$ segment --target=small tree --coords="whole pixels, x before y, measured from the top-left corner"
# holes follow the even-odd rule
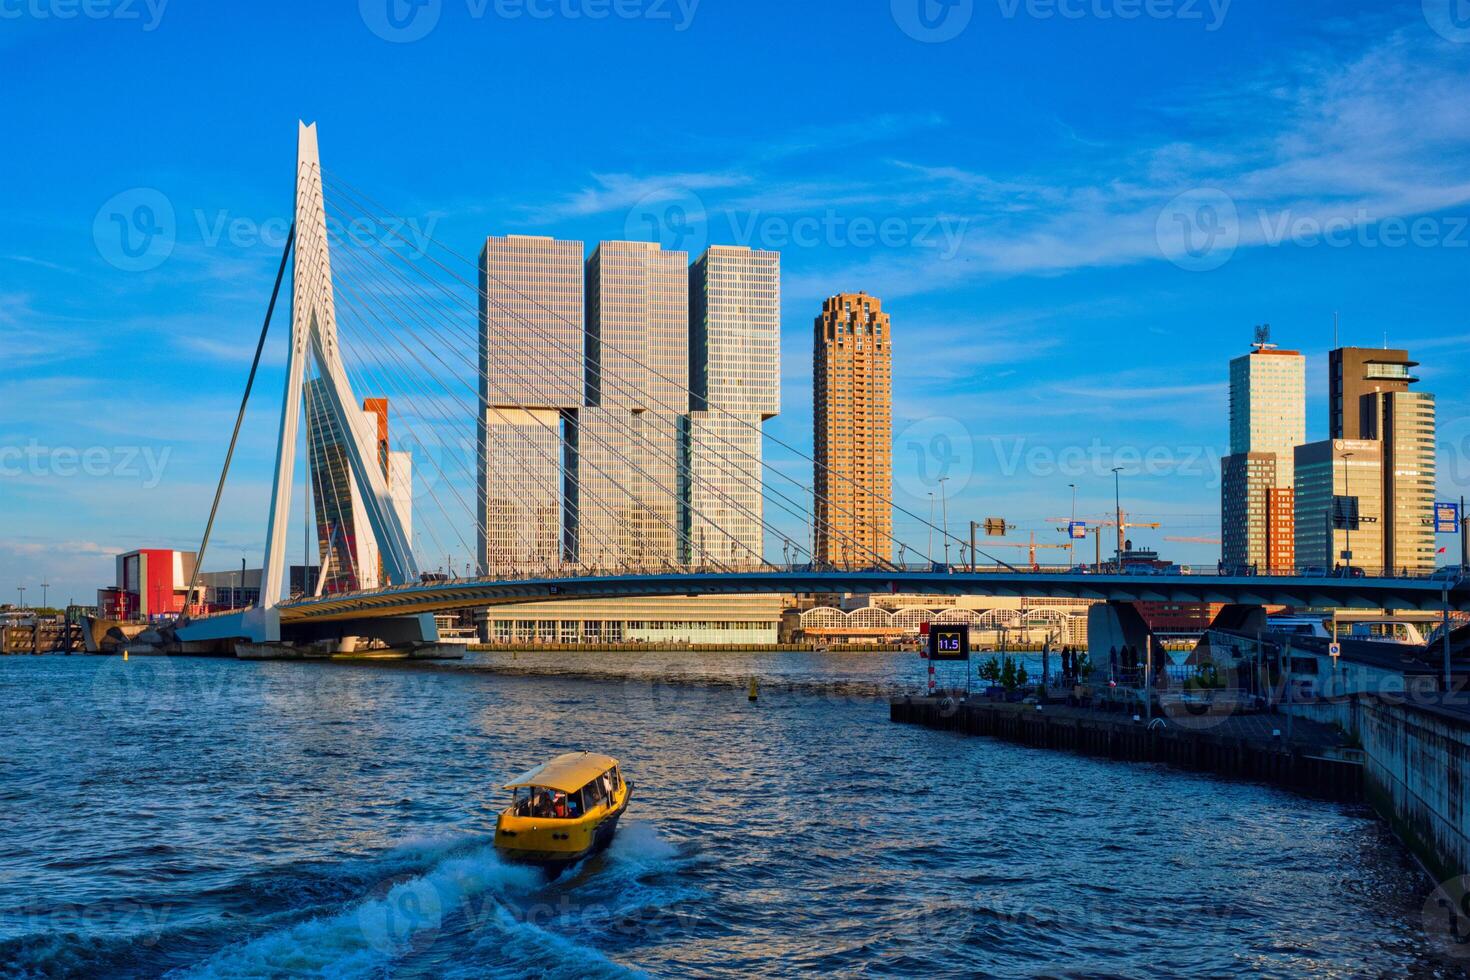
[[[993,685],[999,682],[1001,673],[997,659],[992,657],[981,665],[979,669],[979,677]]]
[[[1019,664],[1016,673],[1016,685],[1021,688],[1027,687],[1029,676],[1024,664]]]
[[[1000,674],[1000,682],[1007,692],[1015,691],[1017,684],[1016,665],[1012,657],[1006,656],[1003,661]]]

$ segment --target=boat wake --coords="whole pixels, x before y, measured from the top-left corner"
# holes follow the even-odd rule
[[[616,948],[629,929],[644,930],[647,922],[663,916],[674,889],[640,883],[673,869],[678,852],[650,824],[630,823],[622,829],[608,850],[552,883],[536,868],[507,863],[481,838],[446,852],[442,843],[404,845],[383,856],[384,864],[397,865],[399,874],[319,915],[282,926],[225,947],[200,964],[169,974],[181,978],[234,978],[291,975],[342,977],[380,976],[385,973],[445,976],[622,976],[630,972],[599,951],[603,939]],[[420,852],[435,863],[403,875],[403,858]]]

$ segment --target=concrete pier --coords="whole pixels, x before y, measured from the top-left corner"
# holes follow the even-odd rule
[[[889,720],[972,735],[986,735],[1041,748],[1064,750],[1118,760],[1163,763],[1194,771],[1264,782],[1316,796],[1355,803],[1364,799],[1363,760],[1334,726],[1295,719],[1292,741],[1271,737],[1271,731],[1285,727],[1285,719],[1273,715],[1269,723],[1256,716],[1224,718],[1201,731],[1156,719],[1152,726],[1133,721],[1131,716],[1057,704],[1019,704],[954,697],[915,697],[892,698]]]

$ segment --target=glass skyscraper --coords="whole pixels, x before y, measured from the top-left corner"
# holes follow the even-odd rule
[[[1305,442],[1305,358],[1297,351],[1280,350],[1262,343],[1255,351],[1230,361],[1230,455],[1222,459],[1222,561],[1229,569],[1290,570],[1296,563],[1295,448]]]
[[[567,518],[582,563],[603,568],[626,560],[640,566],[681,563],[687,551],[682,537],[683,461],[682,429],[688,409],[689,287],[687,252],[664,251],[654,242],[602,242],[586,262],[586,406],[578,412],[575,436],[576,464],[569,473]]]
[[[559,566],[570,543],[563,522],[567,421],[583,402],[583,243],[514,235],[488,238],[480,259],[480,400],[478,426],[478,506],[484,516],[477,531],[478,563],[482,574],[549,569]]]
[[[353,479],[346,446],[347,433],[335,422],[329,410],[324,380],[312,379],[303,386],[309,489],[314,501],[314,521],[317,531],[319,558],[326,571],[322,592],[328,594],[374,588],[384,584],[379,545],[371,529],[365,505]],[[354,415],[350,423],[377,448],[372,459],[383,469],[391,499],[407,541],[412,541],[412,453],[390,450],[387,399],[366,399],[361,410],[346,406]],[[306,583],[306,593],[315,592],[317,582]]]
[[[689,370],[691,398],[687,437],[690,478],[684,524],[695,563],[712,561],[730,565],[758,564],[764,556],[762,423],[780,412],[780,253],[732,246],[711,246],[689,269]]]

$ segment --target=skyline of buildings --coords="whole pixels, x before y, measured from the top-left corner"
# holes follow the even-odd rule
[[[536,570],[570,564],[607,568],[623,564],[758,563],[764,552],[762,423],[779,413],[780,255],[737,246],[712,246],[691,264],[687,253],[646,242],[602,241],[585,260],[583,243],[512,235],[488,238],[480,259],[480,406],[478,424],[478,505],[486,516],[478,530],[477,565],[483,573]]]
[[[1434,513],[1436,497],[1436,404],[1434,394],[1413,390],[1415,361],[1402,349],[1339,347],[1328,352],[1328,439],[1305,442],[1305,360],[1297,351],[1280,351],[1262,341],[1252,353],[1232,360],[1230,367],[1230,455],[1222,460],[1221,501],[1222,567],[1260,570],[1353,567],[1368,573],[1423,574],[1437,565]]]

